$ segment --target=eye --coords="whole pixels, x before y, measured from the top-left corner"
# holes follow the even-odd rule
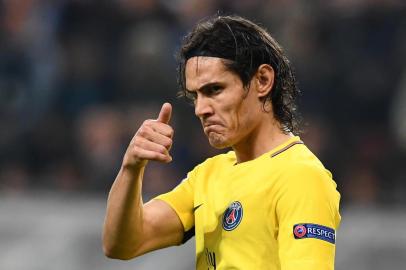
[[[213,85],[209,87],[208,87],[207,91],[207,95],[215,95],[220,93],[223,89],[224,88],[220,85]]]
[[[223,89],[222,88],[222,87],[218,85],[216,85],[212,87],[212,91],[214,92],[218,92]]]

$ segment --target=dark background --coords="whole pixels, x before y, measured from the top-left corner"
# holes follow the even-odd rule
[[[185,102],[176,98],[177,91],[175,54],[182,38],[199,19],[212,14],[238,14],[249,18],[265,27],[284,47],[295,68],[302,94],[300,101],[305,133],[301,137],[333,173],[343,197],[343,203],[380,204],[405,204],[406,174],[406,108],[406,11],[403,1],[317,1],[225,1],[160,1],[156,0],[84,1],[26,1],[1,1],[0,41],[0,189],[9,192],[28,192],[34,189],[50,189],[56,191],[107,192],[119,167],[126,146],[142,121],[147,118],[155,118],[162,102],[169,101],[174,105],[173,125],[176,133],[173,149],[174,162],[167,167],[151,163],[144,190],[152,195],[165,191],[177,184],[192,167],[214,153],[208,145],[191,107]]]
[[[177,90],[175,54],[182,38],[199,19],[215,14],[236,14],[247,17],[265,27],[283,46],[295,69],[302,94],[299,101],[305,133],[300,136],[310,148],[332,172],[342,196],[342,209],[358,206],[374,209],[406,208],[406,3],[401,0],[373,0],[353,1],[349,0],[315,1],[297,0],[273,1],[251,0],[234,1],[138,0],[92,1],[56,0],[14,0],[0,2],[0,192],[3,196],[19,198],[46,191],[55,195],[70,194],[100,197],[104,201],[120,165],[123,154],[130,140],[144,119],[156,118],[162,103],[168,101],[172,103],[174,112],[171,122],[175,130],[174,144],[172,150],[174,160],[169,166],[153,162],[149,163],[144,184],[144,193],[147,198],[171,189],[197,164],[217,152],[209,146],[191,106],[176,97]]]

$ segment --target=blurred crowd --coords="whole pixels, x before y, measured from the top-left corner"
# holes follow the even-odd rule
[[[182,38],[193,25],[202,18],[215,14],[237,14],[248,18],[264,26],[281,43],[294,66],[302,93],[299,102],[304,132],[300,137],[333,173],[345,204],[406,204],[406,3],[401,0],[334,0],[330,1],[282,0],[269,1],[259,0],[206,0],[2,0],[0,4],[0,192],[23,192],[40,189],[64,191],[107,193],[120,166],[122,157],[131,138],[144,119],[156,117],[162,103],[168,101],[173,104],[174,112],[171,122],[175,130],[174,144],[172,149],[173,161],[170,166],[149,162],[143,189],[147,197],[166,191],[175,186],[195,165],[218,152],[208,145],[192,107],[177,97],[176,66],[175,54]]]

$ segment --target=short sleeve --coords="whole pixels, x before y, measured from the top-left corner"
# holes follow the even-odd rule
[[[316,269],[321,270],[334,270],[335,244],[336,231],[340,223],[339,206],[340,195],[336,189],[336,184],[332,179],[330,173],[322,167],[310,165],[300,164],[290,169],[283,177],[282,186],[277,197],[276,212],[278,228],[278,236],[279,254],[282,270],[312,270]]]
[[[194,171],[189,172],[186,178],[176,187],[171,191],[167,193],[160,195],[153,199],[158,199],[164,201],[170,205],[178,215],[186,232],[192,229],[194,225],[193,203],[194,201],[194,184],[196,167]]]

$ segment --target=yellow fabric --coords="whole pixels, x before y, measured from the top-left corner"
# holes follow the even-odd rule
[[[167,202],[178,214],[186,231],[195,229],[196,247],[196,270],[218,269],[321,270],[334,269],[335,245],[323,240],[311,238],[295,239],[293,233],[293,225],[301,223],[310,223],[322,225],[336,230],[340,224],[339,205],[340,195],[337,191],[335,182],[331,179],[331,173],[325,169],[321,163],[304,144],[291,144],[300,141],[300,137],[293,137],[289,141],[256,159],[236,165],[236,158],[234,152],[216,156],[205,161],[188,174],[187,178],[173,190],[156,198]],[[236,200],[242,204],[242,217],[239,225],[230,231],[223,229],[223,215],[227,208]]]

